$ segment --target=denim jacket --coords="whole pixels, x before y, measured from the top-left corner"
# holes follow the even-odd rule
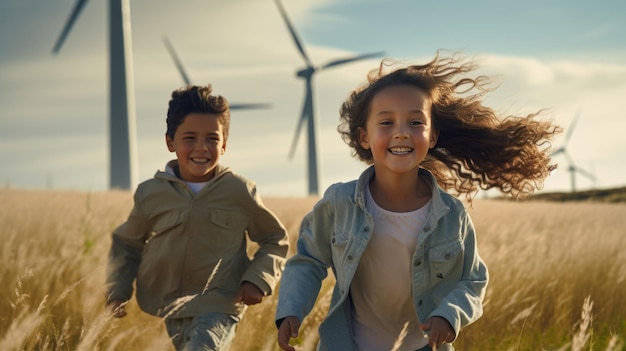
[[[276,317],[277,321],[288,316],[296,316],[302,321],[311,311],[317,299],[322,282],[331,267],[336,280],[327,317],[319,326],[320,341],[317,350],[356,350],[352,339],[350,290],[351,282],[359,264],[361,256],[369,241],[374,224],[372,216],[366,209],[365,188],[374,176],[373,165],[363,172],[358,180],[329,186],[323,197],[303,219],[297,244],[297,252],[287,262],[281,281]],[[478,253],[473,223],[462,203],[439,187],[433,175],[425,169],[420,169],[419,175],[432,185],[431,208],[419,237],[412,262],[412,294],[416,313],[420,321],[425,322],[429,317],[440,316],[449,321],[457,336],[461,328],[477,320],[482,314],[482,304],[488,280],[488,270]],[[454,350],[451,344],[444,344],[438,350]]]

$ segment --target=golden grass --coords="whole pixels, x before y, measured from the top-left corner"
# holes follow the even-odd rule
[[[484,317],[463,330],[454,347],[460,350],[625,350],[626,322],[626,204],[525,202],[519,203],[488,200],[475,200],[471,213],[478,232],[480,252],[490,268],[491,281],[486,298]],[[104,267],[110,243],[110,231],[125,219],[132,205],[132,195],[126,192],[89,193],[1,189],[0,194],[1,255],[0,260],[0,350],[173,350],[160,319],[141,313],[133,299],[127,306],[128,316],[114,320],[104,308]],[[258,305],[249,307],[239,327],[232,350],[278,350],[273,316],[276,303],[275,295]],[[290,239],[294,245],[301,218],[314,204],[315,198],[269,198],[264,201],[282,220],[292,235]],[[318,337],[316,329],[328,306],[332,277],[325,282],[316,309],[303,323],[299,340],[300,350],[313,350]]]

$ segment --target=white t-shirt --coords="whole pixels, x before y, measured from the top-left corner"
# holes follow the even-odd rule
[[[354,307],[352,314],[354,339],[359,351],[416,350],[425,346],[428,341],[419,327],[420,323],[413,304],[412,293],[411,263],[416,248],[418,237],[430,207],[430,201],[421,208],[415,211],[398,213],[385,210],[375,203],[367,186],[367,209],[373,216],[375,225],[368,245],[364,251],[351,285],[351,296]]]
[[[192,191],[196,194],[209,183],[209,181],[203,182],[191,182],[185,181],[186,183]],[[177,176],[174,170],[168,164],[165,169],[166,173],[170,174],[171,175]]]
[[[209,181],[205,182],[190,182],[186,181],[186,183],[192,191],[196,194],[209,183]]]

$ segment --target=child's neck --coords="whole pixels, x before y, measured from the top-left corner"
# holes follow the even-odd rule
[[[372,196],[378,206],[393,212],[408,212],[417,210],[424,206],[431,198],[431,190],[427,183],[417,175],[409,177],[387,177],[376,175],[372,180],[369,185]]]

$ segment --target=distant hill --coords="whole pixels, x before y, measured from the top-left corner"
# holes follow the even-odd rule
[[[561,202],[572,201],[588,201],[608,203],[619,203],[626,202],[626,187],[619,187],[621,188],[599,189],[575,192],[564,192],[544,193],[536,194],[527,199],[530,201],[536,200],[547,201]]]

